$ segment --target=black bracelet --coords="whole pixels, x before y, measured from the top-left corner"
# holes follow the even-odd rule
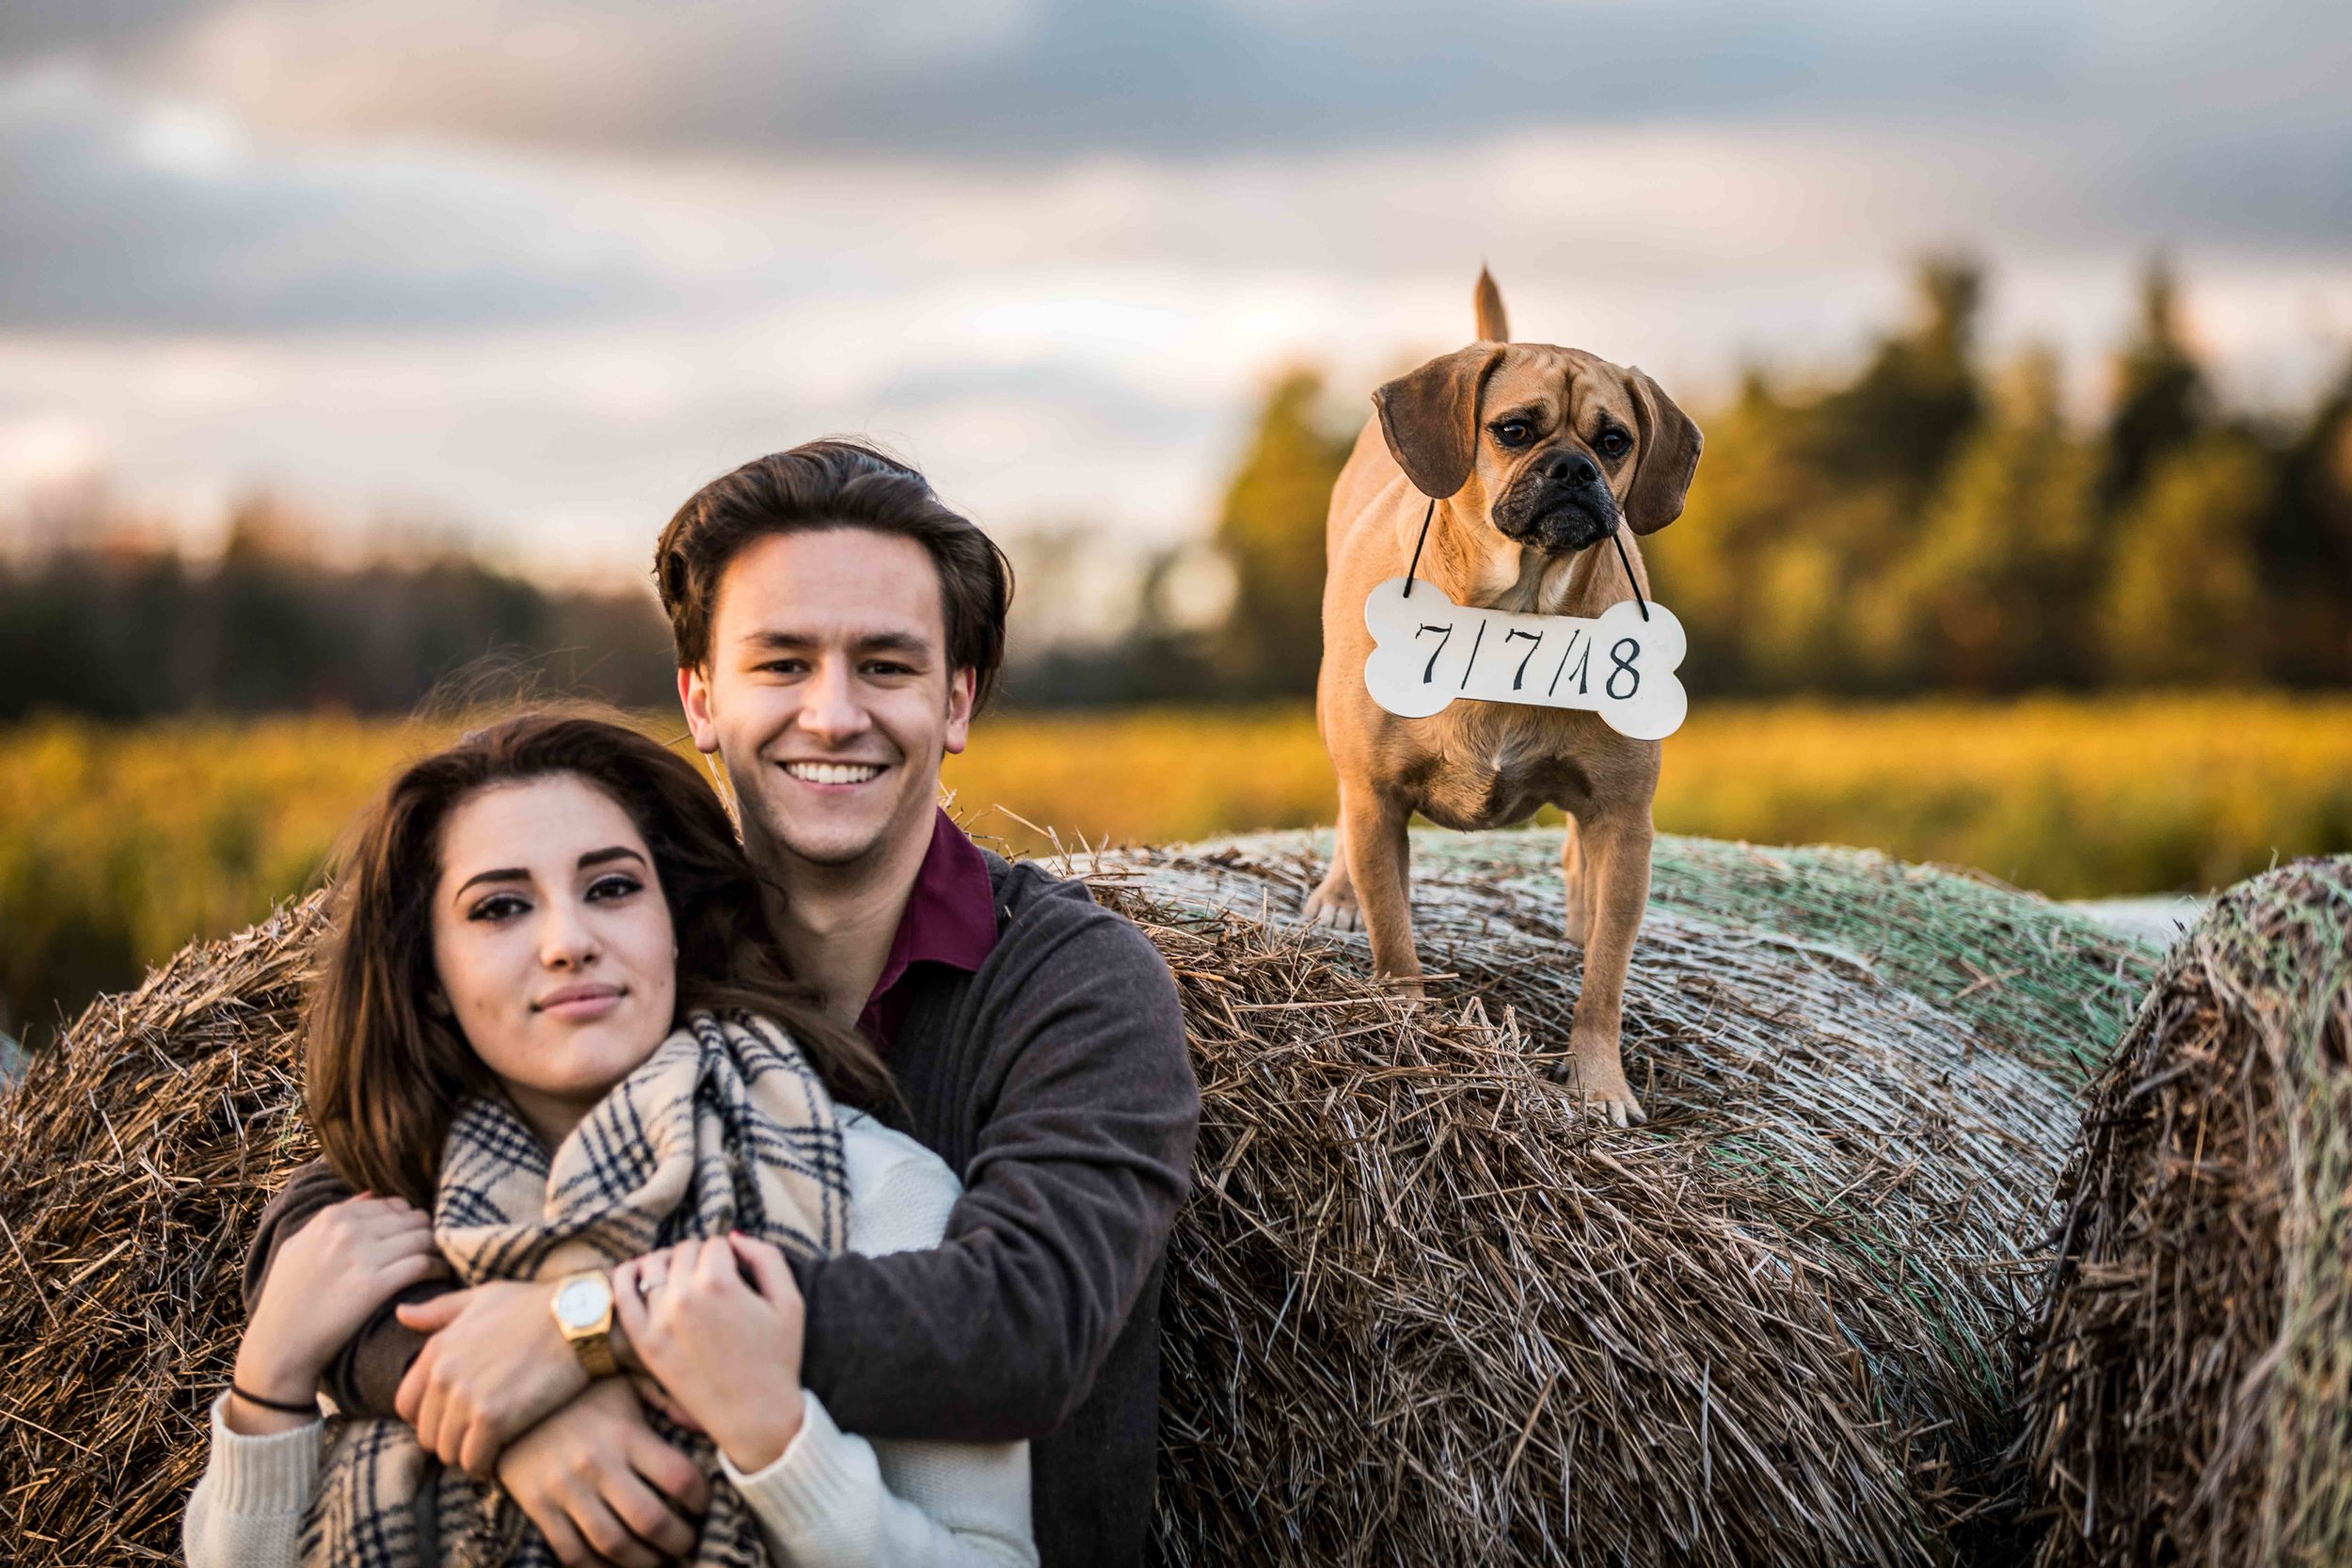
[[[236,1397],[254,1406],[282,1413],[313,1416],[320,1415],[320,1406],[315,1397],[308,1404],[280,1402],[257,1396],[244,1389],[232,1381],[230,1386],[230,1392]]]

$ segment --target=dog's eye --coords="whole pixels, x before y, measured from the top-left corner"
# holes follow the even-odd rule
[[[1597,442],[1598,450],[1605,455],[1612,458],[1621,457],[1629,451],[1632,443],[1630,438],[1624,431],[1613,428],[1604,432]]]
[[[1534,438],[1534,428],[1529,421],[1519,419],[1508,419],[1497,421],[1490,429],[1497,442],[1507,449],[1526,446]]]

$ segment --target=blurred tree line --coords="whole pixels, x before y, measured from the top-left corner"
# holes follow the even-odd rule
[[[552,685],[637,707],[675,702],[668,629],[650,591],[552,591],[454,551],[340,564],[325,559],[306,520],[265,497],[237,506],[217,561],[195,564],[117,512],[94,488],[53,503],[31,530],[41,545],[0,559],[0,722],[45,710],[127,721],[190,712],[242,714],[327,708],[368,714],[408,713],[449,675],[490,657]]]
[[[2223,685],[2341,686],[2352,675],[2352,359],[2314,405],[2289,417],[2227,410],[2184,336],[2176,281],[2160,263],[2143,276],[2136,327],[2112,355],[2106,399],[2094,419],[2069,417],[2057,355],[2040,347],[1991,365],[1978,341],[1987,277],[1975,262],[1947,256],[1920,263],[1910,320],[1878,337],[1842,380],[1750,369],[1726,406],[1688,405],[1707,434],[1706,454],[1683,518],[1645,543],[1656,587],[1692,633],[1685,681],[1712,695],[1952,693]],[[454,551],[330,564],[296,515],[263,499],[239,509],[218,560],[197,564],[137,531],[94,494],[39,526],[40,547],[0,551],[0,722],[43,708],[125,720],[179,712],[408,711],[452,673],[493,654],[538,670],[544,682],[657,709],[675,701],[667,632],[649,591],[552,591]],[[1104,531],[1082,523],[1008,539],[1021,566],[1006,703],[1031,708],[1287,698],[1311,693],[1319,659],[1325,511],[1367,405],[1335,409],[1320,372],[1296,367],[1267,387],[1206,539],[1111,570]],[[1075,606],[1093,617],[1074,632],[1055,614]]]
[[[1700,692],[1888,695],[2258,683],[2334,687],[2352,677],[2352,360],[2313,408],[2290,420],[2225,411],[2182,332],[2176,281],[2161,263],[2143,277],[2136,331],[2114,356],[2108,404],[2088,429],[2066,416],[2057,356],[2039,347],[1990,367],[1977,342],[1986,276],[1968,260],[1937,257],[1918,268],[1913,319],[1878,338],[1851,378],[1821,385],[1750,370],[1728,407],[1692,407],[1708,441],[1684,517],[1645,542],[1658,594],[1675,608],[1692,637],[1684,676]],[[1202,687],[1235,697],[1311,693],[1317,666],[1325,504],[1361,418],[1326,415],[1317,374],[1298,370],[1273,385],[1229,491],[1214,536],[1237,578],[1231,615],[1181,649]]]

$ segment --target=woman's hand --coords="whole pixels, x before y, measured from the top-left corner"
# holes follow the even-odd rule
[[[591,1379],[550,1315],[553,1284],[535,1281],[494,1281],[397,1308],[401,1323],[429,1336],[405,1375],[396,1394],[395,1412],[414,1428],[421,1445],[446,1463],[487,1480],[503,1447],[583,1392]]]
[[[616,1311],[640,1361],[741,1471],[762,1470],[783,1454],[802,1427],[804,1407],[800,1377],[804,1321],[803,1300],[781,1250],[765,1243],[734,1233],[725,1239],[695,1240],[623,1264],[612,1275]]]
[[[525,1433],[499,1455],[496,1472],[509,1495],[540,1529],[565,1568],[657,1568],[692,1556],[698,1533],[692,1524],[709,1506],[709,1482],[691,1458],[663,1441],[648,1425],[627,1381],[605,1377]]]
[[[413,1284],[449,1272],[435,1245],[429,1218],[401,1198],[362,1194],[326,1208],[278,1245],[239,1347],[232,1379],[240,1388],[262,1398],[291,1403],[313,1402],[320,1377],[333,1357],[386,1300]],[[256,1406],[232,1395],[228,1407],[230,1430],[251,1435],[293,1430],[312,1418]]]

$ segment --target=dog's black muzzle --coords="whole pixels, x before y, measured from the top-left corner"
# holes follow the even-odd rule
[[[1597,465],[1581,451],[1555,451],[1528,465],[1493,512],[1495,526],[1507,537],[1531,547],[1563,553],[1582,549],[1606,538],[1619,524],[1620,511]]]

